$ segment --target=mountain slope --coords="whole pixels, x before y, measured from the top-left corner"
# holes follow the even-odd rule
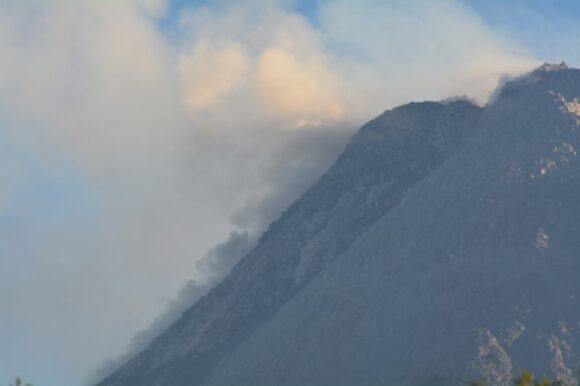
[[[451,385],[484,376],[496,384],[507,384],[513,372],[521,366],[569,380],[578,363],[580,271],[580,169],[575,150],[580,144],[580,70],[546,66],[504,86],[497,99],[483,110],[466,102],[409,104],[388,112],[361,128],[331,170],[263,235],[258,246],[232,271],[228,278],[191,309],[150,347],[100,385],[238,385],[387,385]]]
[[[337,256],[356,240],[358,236],[399,201],[407,189],[433,170],[458,149],[473,130],[481,114],[481,109],[468,102],[459,101],[447,104],[429,102],[412,104],[392,110],[363,126],[333,167],[316,185],[282,215],[262,237],[258,245],[233,271],[223,282],[191,309],[186,312],[180,320],[154,342],[148,349],[102,383],[102,385],[142,385],[165,384],[174,386],[200,384],[224,354],[242,343],[266,322],[330,261]]]

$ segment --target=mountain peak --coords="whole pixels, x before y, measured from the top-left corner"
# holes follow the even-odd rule
[[[549,72],[565,70],[570,69],[570,68],[563,60],[560,64],[554,63],[550,63],[546,62],[535,70],[534,72]]]

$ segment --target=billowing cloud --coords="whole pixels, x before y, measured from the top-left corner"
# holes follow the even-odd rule
[[[325,68],[323,64],[316,61],[309,63],[301,63],[299,59],[290,52],[275,47],[267,50],[260,56],[258,66],[258,84],[260,95],[269,110],[286,117],[294,117],[295,120],[308,119],[337,121],[345,116],[345,109],[338,99],[332,74]]]
[[[78,386],[104,361],[138,349],[226,273],[274,218],[316,180],[333,161],[356,126],[385,109],[413,99],[440,99],[456,94],[468,94],[484,102],[504,72],[521,72],[535,63],[523,49],[487,28],[473,13],[456,2],[403,1],[323,2],[314,22],[292,10],[292,1],[215,2],[182,11],[169,34],[160,21],[171,7],[163,0],[47,1],[8,1],[0,2],[0,179],[0,310],[0,383],[19,373],[42,385]],[[153,323],[153,327],[131,346],[132,335]],[[167,314],[158,316],[171,304]]]
[[[191,25],[191,39],[194,43],[194,50],[180,58],[180,72],[186,100],[191,110],[201,112],[224,106],[239,106],[252,111],[253,119],[248,120],[257,126],[268,120],[273,124],[284,122],[292,126],[304,121],[315,122],[344,119],[346,114],[341,91],[341,77],[332,70],[322,43],[321,35],[302,17],[270,4],[249,1],[245,7],[234,6],[218,10],[202,9],[189,16]],[[264,18],[256,18],[253,13],[258,9]],[[221,125],[227,124],[227,120],[221,120]]]
[[[242,47],[237,44],[228,44],[223,47],[216,47],[208,40],[199,40],[189,55],[181,55],[179,62],[179,71],[183,82],[185,102],[190,109],[195,110],[207,109],[219,103],[225,97],[240,87],[248,78],[250,67],[250,63]]]
[[[150,15],[154,17],[158,17],[162,16],[167,9],[168,4],[166,0],[136,0],[137,6],[140,6],[143,11]]]

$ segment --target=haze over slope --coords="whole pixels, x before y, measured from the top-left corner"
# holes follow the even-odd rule
[[[0,384],[8,384],[16,373],[45,386],[84,386],[97,365],[128,351],[131,356],[222,276],[258,235],[329,168],[355,128],[387,108],[416,99],[441,99],[463,92],[485,101],[502,75],[520,73],[537,65],[543,53],[512,39],[510,31],[498,30],[462,0],[329,1],[323,0],[110,0],[88,1],[1,0],[0,5],[0,305],[0,341],[5,349],[0,354]],[[130,338],[159,316],[189,280],[181,300],[133,345]]]
[[[577,257],[580,222],[580,177],[576,149],[580,144],[580,71],[562,66],[545,66],[504,86],[494,102],[482,109],[466,101],[413,103],[391,110],[363,126],[334,165],[318,183],[273,223],[254,249],[235,267],[231,274],[143,352],[99,385],[105,386],[154,385],[323,385],[382,384],[386,378],[404,385],[455,384],[484,375],[495,384],[508,384],[513,371],[522,366],[569,381],[578,363],[576,338],[580,320],[578,302],[580,261]]]

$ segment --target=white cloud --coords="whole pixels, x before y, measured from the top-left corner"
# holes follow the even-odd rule
[[[183,84],[185,101],[188,107],[193,110],[202,110],[215,106],[223,98],[243,85],[248,77],[250,68],[250,62],[242,47],[238,44],[232,43],[219,47],[207,40],[203,39],[198,41],[189,55],[185,54],[180,57],[179,64],[179,70]]]
[[[149,15],[155,17],[159,17],[163,15],[167,10],[168,5],[166,0],[135,0],[137,5],[141,7],[143,11],[144,11]],[[115,0],[108,0],[111,1]]]
[[[258,61],[258,88],[260,96],[268,109],[276,114],[296,121],[312,119],[314,120],[337,121],[345,116],[345,108],[341,103],[335,86],[336,78],[321,62],[314,60],[309,63],[301,62],[298,57],[290,52],[277,48],[270,48],[263,52]]]

